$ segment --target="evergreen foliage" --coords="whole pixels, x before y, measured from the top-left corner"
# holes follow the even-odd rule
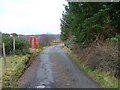
[[[81,44],[93,42],[95,40],[107,40],[105,39],[115,37],[116,33],[119,35],[120,35],[120,2],[118,3],[114,2],[100,2],[102,3],[96,2],[69,2],[67,7],[66,5],[65,8],[65,12],[63,12],[61,22],[61,39],[64,41],[70,38],[68,37],[72,35],[74,38],[74,42],[77,43],[81,43]]]

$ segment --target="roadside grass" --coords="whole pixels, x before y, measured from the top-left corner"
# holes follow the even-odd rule
[[[25,62],[27,62],[28,58],[29,55],[22,55],[24,56],[20,55],[22,56],[17,55],[13,55],[11,56],[7,56],[7,63],[6,61],[7,65],[6,68],[3,66],[2,78],[3,82],[2,83],[2,87],[7,88],[12,88],[16,86],[16,82],[21,75],[23,71],[25,68]],[[3,62],[3,57],[2,60]]]
[[[2,61],[0,57],[0,89],[2,89]]]
[[[61,48],[68,52],[69,55],[71,56],[75,63],[77,63],[78,66],[86,72],[89,74],[87,75],[90,75],[93,79],[99,83],[100,83],[103,88],[118,88],[119,87],[118,84],[119,84],[118,81],[120,82],[120,80],[119,80],[112,76],[108,73],[102,72],[98,70],[92,70],[83,62],[81,62],[81,61],[76,54],[73,53],[70,49],[65,46],[64,46]]]
[[[30,48],[30,53],[33,54],[38,52],[42,50],[42,48],[36,49],[34,49]]]
[[[52,46],[60,44],[61,43],[50,43],[50,46]]]
[[[0,85],[2,82],[2,87],[5,88],[13,88],[17,87],[17,82],[20,77],[23,73],[24,72],[27,65],[26,66],[26,62],[28,62],[30,57],[34,55],[36,53],[42,50],[43,49],[30,49],[30,54],[22,55],[11,55],[6,57],[7,61],[6,62],[7,66],[5,68],[4,63],[3,57],[1,58],[0,63],[2,63],[1,68],[2,66],[2,71],[1,75],[2,73],[2,78],[0,80]]]

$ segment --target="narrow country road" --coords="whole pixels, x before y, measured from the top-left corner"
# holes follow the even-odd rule
[[[59,47],[63,44],[59,45],[51,46],[45,49],[40,53],[36,59],[32,64],[25,72],[23,76],[21,78],[19,82],[19,87],[22,88],[99,88],[100,86],[96,83],[89,77],[74,63],[66,52]]]

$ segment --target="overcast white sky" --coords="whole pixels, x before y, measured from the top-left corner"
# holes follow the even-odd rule
[[[63,3],[64,4],[68,5],[66,4],[68,3],[64,0],[0,0],[0,31],[6,33],[10,33],[27,34],[37,34],[50,33],[59,34],[60,32],[60,19],[62,16],[62,12],[64,9]]]

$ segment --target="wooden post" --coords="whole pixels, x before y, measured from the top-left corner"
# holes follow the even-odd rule
[[[13,51],[15,51],[15,37],[13,37]]]
[[[6,57],[5,48],[5,44],[3,42],[3,51],[4,63],[5,68],[6,66]]]

